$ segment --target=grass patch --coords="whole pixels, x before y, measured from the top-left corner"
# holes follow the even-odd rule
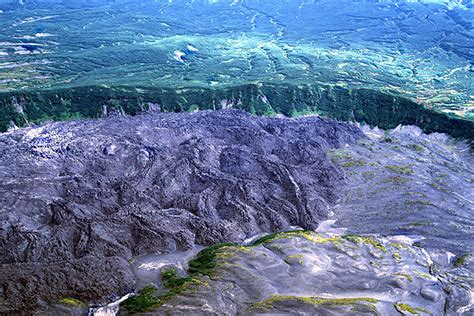
[[[405,166],[387,165],[386,164],[385,168],[388,169],[393,172],[400,174],[410,175],[414,174],[414,172],[412,168],[412,165]]]
[[[359,167],[367,165],[367,162],[362,160],[350,160],[352,161],[348,161],[341,164],[342,167],[346,168],[355,167]]]
[[[156,307],[158,307],[165,303],[164,297],[159,296],[157,293],[157,289],[152,285],[148,285],[139,291],[138,295],[130,297],[120,304],[120,307],[126,310],[131,313],[135,313],[144,312],[148,311]]]
[[[415,200],[409,200],[405,201],[406,206],[422,205],[423,206],[434,206],[431,202],[426,200],[417,199]]]
[[[366,172],[362,172],[362,175],[366,181],[371,180],[375,177],[376,173],[372,171],[364,171]]]
[[[210,276],[212,271],[217,265],[217,256],[225,251],[223,248],[226,247],[239,246],[238,244],[232,243],[222,243],[212,246],[208,247],[199,252],[195,258],[189,261],[189,267],[188,272],[192,274],[200,274]]]
[[[417,221],[415,221],[408,224],[406,225],[409,227],[416,227],[429,226],[432,224],[428,221],[423,222]],[[413,245],[414,247],[418,247],[420,244],[419,242],[415,242]]]
[[[404,303],[398,303],[394,305],[397,310],[401,313],[404,314],[408,312],[409,313],[415,315],[420,315],[420,312],[423,313],[431,315],[433,314],[425,309],[417,307],[412,307],[411,305]]]
[[[402,258],[400,254],[401,253],[395,252],[392,255],[392,256],[397,263],[401,262]]]
[[[179,277],[175,268],[168,268],[170,269],[163,270],[161,273],[161,278],[163,282],[163,285],[168,288],[176,288],[181,286],[188,282],[194,281],[192,276],[184,277]]]
[[[387,178],[386,178],[381,181],[381,183],[388,183],[395,184],[399,184],[399,185],[407,183],[409,180],[410,179],[399,176],[392,176]]]
[[[461,255],[457,257],[456,258],[453,263],[455,267],[460,267],[465,265],[467,261],[470,257],[471,255],[467,253],[462,255]]]
[[[348,234],[341,237],[356,244],[362,243],[370,245],[377,249],[381,250],[383,253],[387,253],[387,248],[384,246],[374,238],[369,236],[363,236],[352,234]]]
[[[75,307],[86,307],[87,305],[86,303],[78,299],[74,298],[66,297],[68,298],[62,298],[59,302],[60,304],[67,305]]]
[[[408,148],[413,150],[417,152],[422,152],[426,149],[424,147],[418,144],[410,144],[406,146]]]
[[[194,258],[189,261],[188,276],[184,277],[180,277],[175,268],[164,269],[161,273],[161,278],[166,291],[159,291],[154,285],[149,285],[142,289],[135,295],[122,302],[120,306],[129,313],[143,313],[158,308],[170,300],[177,295],[188,289],[191,284],[202,284],[201,276],[207,276],[211,277],[214,270],[222,259],[226,258],[234,252],[239,251],[250,252],[251,248],[271,242],[280,239],[298,237],[317,243],[336,243],[341,242],[342,238],[356,243],[361,242],[372,245],[386,253],[387,249],[373,238],[354,235],[328,237],[324,237],[312,231],[302,230],[295,230],[293,231],[281,232],[268,235],[256,240],[252,245],[244,246],[233,243],[223,243],[208,247],[200,251]],[[333,304],[348,305],[357,301],[372,302],[365,298],[355,299],[337,299],[307,298],[300,298],[303,300],[308,299],[315,304]],[[285,258],[286,262],[296,260],[303,265],[303,254],[295,254]]]
[[[270,298],[264,301],[258,302],[251,305],[251,308],[255,309],[266,310],[271,309],[275,303],[289,301],[294,301],[311,305],[320,305],[328,307],[337,306],[351,306],[355,307],[362,304],[371,306],[373,310],[377,310],[374,304],[378,302],[378,300],[373,298],[336,298],[328,299],[330,298],[312,297],[289,296],[287,295],[272,295]]]
[[[341,149],[331,149],[333,150],[329,150],[327,153],[333,161],[334,162],[338,161],[343,160],[351,159],[352,158],[349,151]]]
[[[304,255],[300,254],[296,254],[294,255],[290,255],[286,257],[284,261],[288,264],[291,265],[291,263],[296,262],[303,266],[304,262]]]
[[[149,285],[139,291],[137,295],[131,297],[121,303],[120,307],[131,313],[137,313],[146,312],[158,308],[170,300],[170,299],[186,290],[190,284],[198,284],[203,282],[199,280],[199,275],[210,275],[212,270],[217,266],[217,262],[218,256],[228,250],[226,247],[239,246],[233,243],[222,243],[204,249],[197,254],[195,258],[189,261],[188,273],[191,275],[184,277],[179,277],[175,268],[164,269],[161,273],[161,277],[164,285],[169,291],[160,293],[155,286]]]
[[[340,237],[336,236],[337,237],[323,237],[316,233],[312,231],[304,230],[293,230],[295,231],[290,231],[271,234],[263,237],[255,241],[251,246],[256,246],[274,241],[274,240],[286,238],[297,237],[301,237],[313,242],[320,243],[336,242],[340,241]]]
[[[403,273],[395,273],[395,275],[403,277],[409,281],[410,283],[413,282],[413,277],[411,275]]]
[[[446,188],[443,186],[435,182],[431,182],[430,185],[432,187],[436,189],[441,190],[446,192],[448,191],[447,188]]]
[[[429,280],[433,280],[434,278],[433,276],[427,273],[419,271],[415,271],[418,277],[421,278]]]

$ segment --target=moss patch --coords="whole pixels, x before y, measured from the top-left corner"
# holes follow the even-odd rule
[[[433,276],[427,273],[419,271],[415,271],[418,277],[421,278],[429,280],[433,280],[434,278]]]
[[[330,237],[326,238],[312,231],[302,230],[293,230],[295,231],[290,231],[277,233],[268,235],[261,238],[255,241],[252,246],[256,246],[274,241],[280,239],[296,237],[301,237],[313,242],[319,243],[323,243],[336,242],[340,241],[340,237],[336,236],[337,237]]]
[[[395,252],[392,254],[392,256],[397,263],[400,262],[401,262],[402,258],[400,254],[401,253]]]
[[[210,276],[212,271],[217,265],[217,261],[218,255],[224,253],[227,247],[232,246],[239,246],[238,244],[232,243],[221,243],[223,244],[218,244],[204,249],[197,254],[195,258],[189,261],[189,267],[188,272],[191,274],[199,274],[206,275]]]
[[[352,158],[349,151],[341,149],[331,149],[333,150],[329,150],[327,153],[333,162],[350,159]]]
[[[410,144],[406,146],[408,148],[413,150],[417,152],[423,152],[425,150],[424,147],[418,144]]]
[[[189,261],[189,267],[188,271],[190,275],[186,277],[179,277],[175,268],[166,269],[161,272],[161,276],[164,286],[169,290],[161,294],[154,285],[147,286],[139,291],[137,295],[131,297],[121,303],[120,307],[131,313],[135,313],[146,312],[158,308],[167,302],[172,298],[187,289],[189,285],[203,283],[199,279],[199,275],[211,275],[211,271],[217,266],[218,256],[228,250],[228,247],[241,246],[231,243],[222,243],[204,249],[197,254],[195,258]]]
[[[400,313],[405,314],[409,313],[415,315],[420,315],[420,313],[422,313],[431,315],[433,314],[425,309],[417,307],[412,307],[411,305],[404,303],[398,303],[393,306],[400,312]]]
[[[396,276],[400,276],[405,278],[406,279],[410,282],[413,282],[413,277],[411,275],[404,273],[395,273]]]
[[[175,268],[168,268],[170,269],[166,269],[161,272],[161,276],[163,283],[164,286],[168,288],[176,288],[183,285],[188,282],[192,282],[193,278],[192,276],[184,277],[179,277]]]
[[[414,200],[409,200],[405,201],[405,204],[408,206],[418,205],[421,206],[433,206],[433,205],[430,201],[418,199]]]
[[[405,166],[387,165],[386,164],[385,168],[388,169],[393,172],[401,174],[410,175],[414,174],[414,172],[411,165]]]
[[[365,166],[367,163],[366,161],[360,160],[350,160],[352,161],[345,162],[341,164],[341,166],[346,168],[355,167]]]
[[[456,258],[453,263],[455,267],[460,267],[465,265],[467,261],[470,257],[471,255],[467,253],[462,255],[461,255],[457,257]]]
[[[374,238],[369,236],[363,236],[351,234],[348,234],[341,237],[356,244],[362,243],[370,245],[377,249],[381,250],[383,253],[387,253],[387,248],[384,246]]]
[[[130,297],[120,304],[120,307],[126,310],[131,313],[144,312],[152,309],[156,307],[161,306],[164,302],[157,294],[157,289],[153,285],[149,285],[139,291],[138,295]]]
[[[303,265],[304,263],[304,255],[300,254],[296,254],[294,255],[290,255],[286,257],[284,261],[288,264],[291,264],[295,262],[300,263],[298,264]]]
[[[328,237],[324,237],[312,231],[302,230],[295,230],[293,231],[281,232],[265,236],[255,241],[252,245],[244,246],[233,243],[223,243],[208,247],[200,251],[193,259],[189,261],[188,276],[184,277],[180,277],[175,268],[164,269],[161,273],[163,284],[167,291],[163,292],[158,290],[155,286],[151,285],[147,286],[139,291],[137,295],[131,297],[121,303],[121,308],[130,313],[135,313],[146,312],[157,308],[161,306],[177,295],[188,289],[191,284],[204,284],[200,277],[204,275],[211,277],[214,270],[224,259],[228,258],[237,252],[252,252],[252,248],[261,245],[280,239],[299,237],[315,243],[331,243],[338,244],[344,240],[346,240],[356,243],[362,242],[370,245],[384,252],[388,251],[381,243],[371,237],[351,235]],[[364,298],[358,299],[335,299],[311,298],[299,298],[304,301],[308,299],[315,304],[329,304],[350,305],[355,302],[360,301],[371,302]],[[304,263],[302,254],[294,254],[284,259],[288,262],[296,260],[300,264]]]
[[[67,305],[75,307],[85,307],[88,305],[79,299],[67,297],[68,298],[62,298],[59,302],[60,304]]]
[[[275,303],[283,302],[288,301],[294,301],[306,304],[313,305],[320,305],[329,307],[334,306],[353,306],[370,303],[368,305],[372,306],[374,310],[376,309],[374,304],[378,302],[378,300],[373,298],[336,298],[328,299],[330,298],[312,297],[289,296],[287,295],[272,295],[270,298],[264,301],[258,302],[251,305],[251,308],[264,310],[271,309]]]
[[[400,184],[404,184],[408,182],[409,180],[410,179],[399,176],[390,176],[392,177],[388,177],[382,180],[381,183],[387,183]]]

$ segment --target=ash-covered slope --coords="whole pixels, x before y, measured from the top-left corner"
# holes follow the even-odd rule
[[[195,244],[208,245],[225,241],[240,241],[249,236],[262,232],[281,231],[293,225],[313,230],[338,198],[336,193],[343,182],[343,172],[324,154],[328,149],[339,147],[365,137],[356,126],[315,117],[295,119],[255,117],[240,111],[227,111],[172,114],[148,114],[135,117],[112,117],[100,120],[57,123],[35,128],[28,128],[0,135],[0,254],[2,269],[0,280],[0,312],[24,311],[55,302],[64,297],[77,297],[91,302],[100,300],[111,294],[122,294],[132,289],[134,281],[128,260],[141,254],[190,249]]]
[[[121,304],[120,313],[144,312],[148,315],[180,314],[207,315],[237,314],[298,315],[472,315],[474,311],[474,262],[472,258],[474,247],[472,239],[474,206],[473,156],[466,144],[454,141],[442,133],[424,134],[419,128],[412,126],[402,126],[390,131],[362,127],[368,137],[343,148],[327,151],[335,163],[345,170],[346,184],[339,189],[342,197],[332,209],[330,218],[319,225],[317,232],[300,230],[273,234],[242,245],[220,245],[204,249],[188,262],[183,257],[151,256],[139,258],[134,265],[141,286],[152,283]]]

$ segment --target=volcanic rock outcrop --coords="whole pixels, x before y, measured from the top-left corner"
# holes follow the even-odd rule
[[[343,171],[326,156],[325,151],[364,138],[364,134],[355,126],[315,117],[297,119],[256,117],[237,110],[172,114],[155,113],[131,117],[114,116],[104,119],[57,123],[0,134],[0,254],[2,269],[0,280],[0,312],[17,312],[41,308],[65,297],[76,297],[90,302],[104,300],[111,294],[120,295],[132,290],[134,279],[128,262],[136,256],[149,253],[164,253],[189,249],[196,244],[209,245],[224,241],[239,242],[254,234],[284,230],[293,225],[314,230],[338,198],[337,192],[344,180]]]

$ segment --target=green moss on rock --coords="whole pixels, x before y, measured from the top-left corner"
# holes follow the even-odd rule
[[[269,243],[275,240],[287,238],[297,237],[301,237],[313,242],[319,243],[323,243],[336,242],[340,241],[340,236],[332,237],[324,237],[312,231],[304,230],[295,230],[293,231],[281,232],[268,235],[258,239],[253,244],[253,246],[257,246],[263,244]]]
[[[374,238],[369,236],[363,236],[352,234],[348,234],[341,237],[356,244],[362,243],[370,245],[377,249],[381,250],[383,253],[387,253],[387,248],[382,244]]]
[[[305,264],[304,263],[304,255],[302,254],[296,254],[294,255],[290,255],[286,257],[284,261],[288,264],[292,264],[292,263],[296,262],[301,265]]]
[[[400,262],[401,262],[402,258],[400,254],[401,253],[395,252],[391,254],[393,255],[392,256],[397,263]]]
[[[67,305],[75,307],[86,307],[87,305],[87,304],[80,300],[75,298],[67,297],[65,298],[60,299],[59,303],[65,305]]]
[[[465,265],[468,259],[470,258],[471,254],[466,253],[466,254],[461,255],[455,258],[454,262],[454,266],[456,267],[460,267]]]
[[[188,268],[189,273],[194,274],[210,275],[212,270],[217,266],[217,261],[218,255],[225,251],[225,247],[232,246],[239,246],[238,244],[232,243],[222,243],[212,246],[208,247],[204,249],[197,254],[195,258],[189,261],[189,270]]]
[[[188,289],[189,285],[203,283],[199,279],[199,275],[211,275],[212,270],[217,266],[218,256],[228,250],[228,247],[242,247],[232,243],[222,243],[204,249],[197,254],[195,258],[189,261],[189,266],[188,271],[190,275],[185,277],[179,277],[175,268],[164,269],[161,273],[161,277],[164,285],[168,290],[164,292],[159,292],[155,286],[149,285],[139,291],[137,295],[131,297],[121,303],[121,307],[130,313],[135,313],[146,312],[157,308],[161,306],[177,295]]]
[[[405,166],[387,165],[386,164],[385,168],[388,169],[393,172],[401,174],[410,175],[414,174],[414,172],[411,165]]]
[[[329,156],[334,162],[342,160],[347,160],[352,158],[349,151],[341,149],[331,149],[333,150],[329,150],[327,153]]]
[[[404,273],[395,273],[396,276],[399,276],[404,278],[408,280],[409,282],[413,282],[413,277],[411,275]]]
[[[193,276],[183,277],[179,277],[175,268],[170,268],[162,271],[161,272],[161,276],[163,283],[164,286],[168,288],[176,288],[184,284],[193,280]]]
[[[294,301],[306,304],[313,305],[320,305],[329,307],[340,306],[354,306],[362,304],[367,304],[373,307],[374,311],[376,309],[374,305],[379,300],[372,298],[332,298],[310,297],[293,296],[285,295],[272,295],[269,299],[259,302],[252,304],[251,308],[257,309],[266,310],[273,308],[274,304],[281,302],[290,301]]]
[[[381,183],[388,183],[399,184],[404,184],[408,182],[409,180],[409,179],[404,177],[398,176],[390,176],[392,177],[388,177],[382,180]]]
[[[423,152],[425,150],[424,147],[418,144],[408,144],[406,147],[413,150],[417,152]]]
[[[346,168],[355,167],[359,167],[364,166],[368,163],[366,161],[360,160],[350,160],[352,161],[345,162],[341,164],[342,167]]]
[[[399,312],[405,315],[407,314],[420,315],[420,313],[429,314],[427,315],[431,315],[433,314],[425,309],[417,307],[412,307],[411,305],[404,303],[398,303],[393,306],[399,311]]]
[[[121,307],[131,313],[144,312],[149,310],[155,307],[162,305],[162,301],[160,299],[156,294],[157,290],[153,285],[149,285],[139,291],[138,295],[130,297],[120,304]]]

